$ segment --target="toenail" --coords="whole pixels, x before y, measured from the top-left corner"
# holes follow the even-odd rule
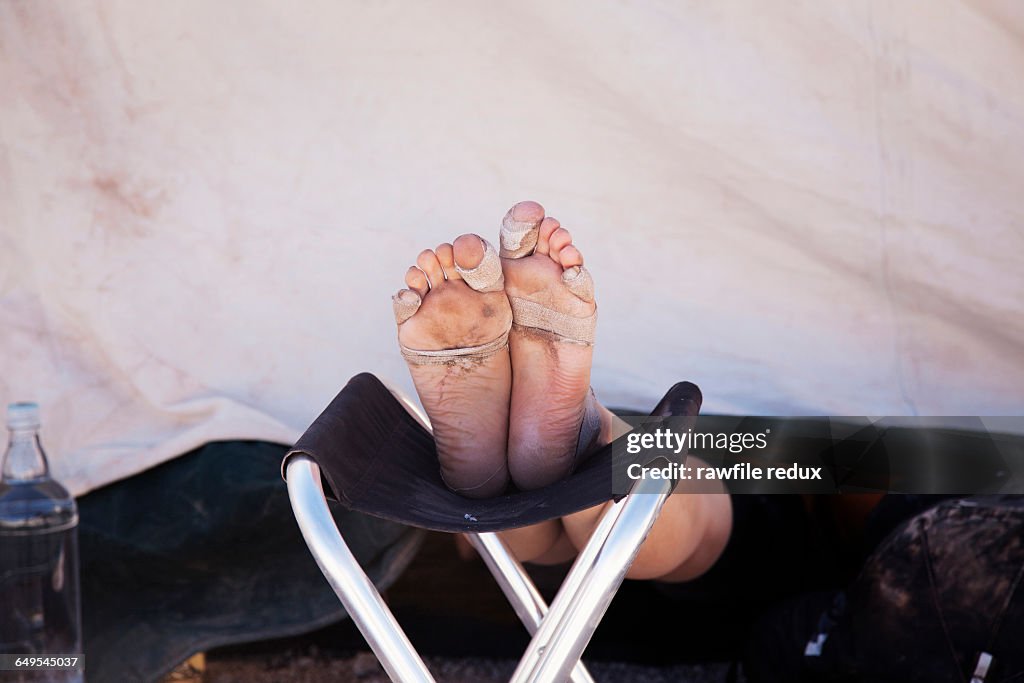
[[[532,222],[538,221],[543,214],[543,209],[538,203],[531,201],[523,201],[514,206],[512,212],[512,218],[517,221]]]

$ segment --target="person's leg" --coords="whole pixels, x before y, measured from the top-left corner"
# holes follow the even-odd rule
[[[452,244],[441,244],[437,249],[423,251],[405,277],[407,289],[400,290],[393,299],[400,345],[422,403],[432,423],[442,476],[450,488],[468,497],[486,497],[499,494],[507,487],[508,471],[506,455],[511,371],[506,335],[511,325],[511,310],[503,288],[502,275],[496,251],[475,235],[462,235]]]
[[[676,494],[670,497],[627,573],[629,579],[655,579],[668,582],[690,581],[701,576],[713,566],[728,543],[731,527],[731,502],[728,494]],[[608,504],[562,518],[499,534],[514,556],[521,561],[539,564],[558,564],[571,561],[586,544]]]
[[[726,493],[685,493],[678,490],[669,497],[627,574],[628,579],[656,579],[664,581],[688,581],[698,577],[711,568],[724,550],[729,538],[732,523],[730,496]],[[579,551],[585,546],[602,515],[611,502],[562,518],[563,528],[572,545]]]
[[[681,482],[675,493],[669,497],[627,574],[630,579],[655,579],[672,582],[692,580],[704,574],[719,558],[728,543],[732,527],[732,510],[730,497],[722,484],[717,484],[719,492],[709,493],[705,482],[701,491],[687,492],[685,482]],[[586,544],[610,502],[555,520],[550,520],[541,524],[500,533],[502,538],[520,561],[542,564],[560,563],[571,560]],[[602,427],[597,448],[610,443],[615,432],[613,414],[601,405]],[[698,466],[702,462],[692,457],[689,461]]]
[[[513,555],[522,562],[546,565],[551,564],[560,564],[571,560],[578,552],[566,533],[560,519],[553,519],[534,525],[500,532],[500,536]]]

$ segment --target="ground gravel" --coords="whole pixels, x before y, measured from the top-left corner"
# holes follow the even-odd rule
[[[209,660],[204,683],[390,683],[388,678],[372,653],[364,652],[345,657],[327,657],[308,652],[276,653],[270,656],[248,655],[232,655]],[[722,683],[727,680],[728,665],[721,664],[654,667],[612,662],[594,662],[588,668],[597,683]],[[508,680],[517,664],[512,660],[475,658],[427,657],[425,661],[438,683],[502,683]]]

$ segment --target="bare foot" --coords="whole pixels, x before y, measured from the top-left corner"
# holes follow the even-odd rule
[[[568,475],[577,463],[579,442],[585,417],[590,428],[597,407],[589,389],[595,309],[592,281],[583,266],[583,256],[573,244],[570,233],[553,218],[545,218],[543,209],[537,202],[520,202],[505,215],[501,235],[505,290],[516,314],[509,338],[513,375],[508,446],[508,461],[511,478],[520,489],[540,488]]]
[[[400,290],[393,298],[399,341],[421,401],[432,423],[443,479],[451,489],[467,497],[481,498],[501,494],[509,479],[506,454],[511,378],[510,355],[504,338],[511,324],[511,308],[502,287],[500,267],[492,246],[490,256],[485,258],[485,241],[471,234],[421,253],[404,278],[408,289]]]

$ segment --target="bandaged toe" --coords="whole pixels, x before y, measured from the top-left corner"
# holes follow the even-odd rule
[[[499,257],[493,246],[487,240],[480,238],[484,248],[484,256],[476,267],[469,269],[463,269],[456,261],[455,269],[467,284],[477,292],[495,292],[504,290],[504,278]]]
[[[503,218],[500,230],[500,257],[516,259],[525,257],[533,254],[537,245],[541,220],[531,221],[519,221],[514,218],[513,214],[516,207],[512,207]]]
[[[413,316],[418,310],[422,303],[422,299],[418,293],[411,290],[405,289],[400,291],[392,297],[394,315],[396,323],[400,325]]]
[[[594,301],[594,287],[593,280],[588,270],[581,266],[575,266],[565,270],[562,275],[562,281],[572,293],[582,300],[589,303]]]

